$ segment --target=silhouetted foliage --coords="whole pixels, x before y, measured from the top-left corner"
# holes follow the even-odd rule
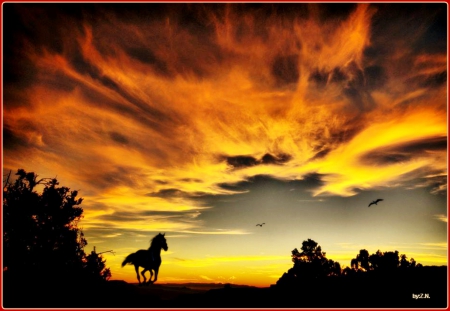
[[[81,281],[89,279],[90,277],[107,279],[102,257],[86,256],[84,250],[87,242],[82,231],[78,227],[78,223],[82,216],[83,210],[80,205],[84,199],[77,197],[79,192],[60,186],[56,178],[47,178],[39,179],[35,173],[19,169],[17,173],[17,179],[13,182],[7,180],[3,188],[3,265],[4,275],[8,280],[20,278],[31,278],[57,281],[62,280]],[[38,185],[43,187],[42,192],[38,193],[36,189]],[[94,261],[99,267],[93,268]]]
[[[102,256],[98,254],[94,250],[90,254],[86,256],[85,263],[85,268],[84,273],[88,275],[89,279],[96,281],[108,281],[111,276],[111,272],[109,268],[106,268],[105,264],[106,260],[102,258]]]
[[[302,242],[301,252],[297,248],[293,250],[291,255],[294,266],[290,269],[277,281],[277,285],[286,286],[312,284],[311,281],[318,280],[322,280],[327,277],[347,277],[362,276],[369,272],[369,274],[375,273],[375,275],[392,275],[404,271],[422,267],[422,265],[417,263],[412,257],[409,261],[406,255],[399,255],[399,251],[392,251],[382,252],[379,250],[375,253],[370,255],[366,249],[362,249],[350,262],[350,266],[342,269],[339,263],[326,258],[326,253],[322,251],[321,246],[313,240],[309,239]]]
[[[421,267],[422,266],[421,264],[417,264],[413,257],[408,262],[407,256],[404,254],[403,253],[400,257],[400,268],[404,269],[408,269],[417,267]]]
[[[306,282],[310,280],[318,279],[329,276],[341,276],[341,268],[339,263],[326,258],[326,253],[322,251],[321,246],[316,242],[310,239],[302,242],[301,252],[299,252],[297,248],[292,251],[292,261],[294,262],[294,266],[278,280],[277,284],[289,285],[290,284],[294,285],[298,283]]]
[[[408,261],[406,254],[399,255],[399,251],[392,251],[382,252],[378,249],[376,253],[369,255],[369,252],[364,249],[359,252],[355,258],[351,260],[351,270],[360,272],[373,271],[385,273],[395,271],[399,268],[404,269],[409,269],[423,266],[421,264],[417,264],[415,260],[412,258]],[[350,271],[346,270],[344,274],[350,274]]]
[[[363,249],[362,248],[356,258],[356,262],[357,266],[356,268],[360,267],[366,271],[370,270],[369,269],[369,253],[367,250]]]

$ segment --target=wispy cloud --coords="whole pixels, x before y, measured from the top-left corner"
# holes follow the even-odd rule
[[[200,279],[201,278],[208,281],[213,281],[214,279],[208,277],[203,275],[200,275]]]
[[[434,215],[435,218],[443,222],[447,223],[448,221],[447,215],[442,214],[441,214]]]
[[[422,245],[426,247],[429,247],[437,249],[446,249],[448,248],[448,244],[445,242],[441,242],[443,243],[420,243],[420,245]]]

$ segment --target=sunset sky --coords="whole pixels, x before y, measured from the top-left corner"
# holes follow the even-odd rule
[[[21,168],[44,177],[57,177],[61,185],[77,190],[83,199],[84,218],[79,224],[88,242],[85,252],[114,250],[104,254],[114,279],[136,282],[133,266],[119,267],[125,256],[139,249],[147,249],[152,236],[165,232],[169,250],[162,253],[162,264],[158,282],[225,282],[263,286],[274,284],[292,265],[290,253],[309,237],[319,243],[329,258],[347,267],[360,249],[400,252],[424,265],[447,265],[447,3],[419,4],[345,4],[267,3],[260,4],[146,3],[3,4],[3,175]],[[369,203],[379,197],[385,200],[368,208]]]

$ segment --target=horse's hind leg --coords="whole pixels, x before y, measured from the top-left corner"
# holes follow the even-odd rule
[[[143,284],[146,284],[146,281],[145,272],[149,270],[145,268],[144,269],[143,271],[142,269],[141,275],[142,275],[144,279]]]
[[[150,273],[150,278],[148,282],[153,284],[154,282],[153,280],[152,282],[153,274],[153,269],[149,269]]]
[[[139,270],[139,266],[137,265],[135,265],[135,269],[137,277],[139,284],[140,285],[141,285],[139,272],[138,268]]]

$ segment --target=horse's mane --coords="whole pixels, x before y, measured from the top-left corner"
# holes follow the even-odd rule
[[[160,233],[158,234],[151,239],[151,243],[149,248],[151,248],[157,241],[158,240],[162,237],[164,238],[164,235]]]

